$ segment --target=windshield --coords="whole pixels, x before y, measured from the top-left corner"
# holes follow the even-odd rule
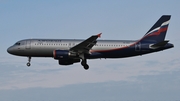
[[[14,44],[16,45],[20,45],[20,43],[18,42],[16,43]]]

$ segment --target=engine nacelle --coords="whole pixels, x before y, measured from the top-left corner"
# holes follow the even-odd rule
[[[55,50],[54,49],[53,54],[54,59],[68,59],[69,57],[69,51],[67,50]]]
[[[74,63],[80,62],[80,59],[59,59],[59,65],[72,65]]]
[[[75,52],[71,52],[67,50],[54,50],[53,52],[53,56],[55,60],[56,58],[59,62],[59,65],[72,65],[73,63],[80,62],[80,59],[79,59],[77,54]]]
[[[55,50],[54,49],[53,54],[54,59],[59,59],[57,60],[62,59],[69,59],[71,57],[77,57],[77,54],[75,53],[70,52],[67,50]]]

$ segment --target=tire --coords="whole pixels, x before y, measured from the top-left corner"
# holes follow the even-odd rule
[[[31,65],[28,61],[27,66],[29,67]]]
[[[87,64],[83,66],[85,70],[88,70],[89,68],[89,64],[88,66]]]

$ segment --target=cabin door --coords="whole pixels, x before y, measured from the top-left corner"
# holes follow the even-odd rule
[[[141,43],[139,41],[135,46],[135,51],[140,51],[141,49]]]
[[[30,49],[31,47],[31,42],[32,41],[28,40],[26,42],[26,49]]]

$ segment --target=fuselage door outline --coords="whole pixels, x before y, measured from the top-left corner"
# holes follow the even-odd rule
[[[28,40],[26,42],[26,49],[31,49],[31,42],[32,41]]]
[[[139,41],[135,46],[135,51],[141,51],[141,43]]]

